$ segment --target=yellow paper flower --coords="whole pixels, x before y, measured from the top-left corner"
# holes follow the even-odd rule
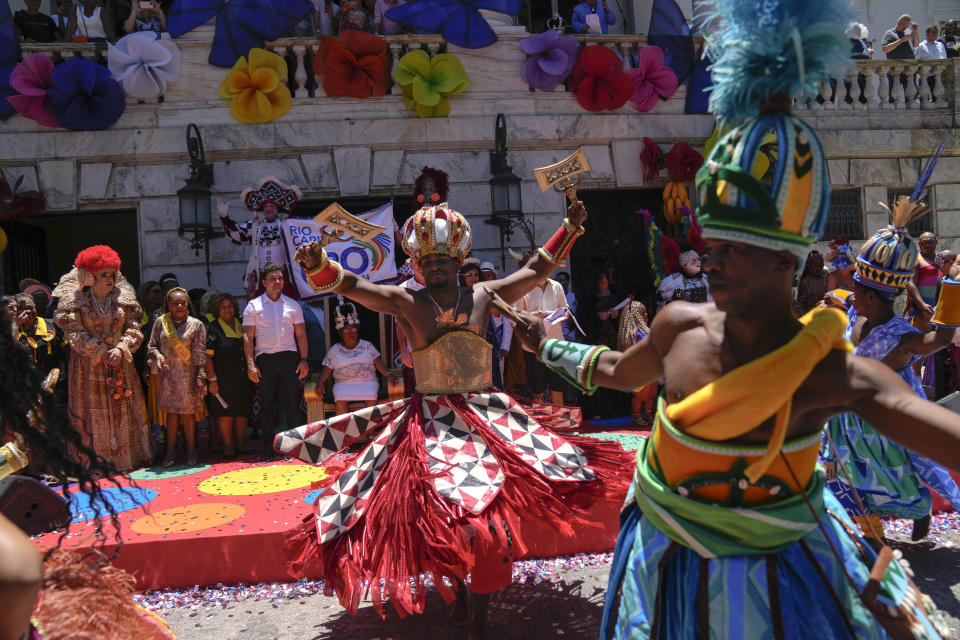
[[[284,115],[290,109],[292,98],[290,92],[285,83],[288,75],[287,65],[283,58],[272,52],[259,48],[252,48],[249,52],[249,63],[242,55],[236,62],[219,88],[219,97],[230,100],[230,113],[238,121],[249,124],[272,122]]]
[[[393,73],[394,80],[402,87],[404,101],[407,108],[416,108],[419,117],[447,117],[451,111],[447,96],[465,91],[470,85],[469,78],[459,60],[453,54],[437,54],[431,59],[428,53],[422,49],[409,51],[399,61]]]

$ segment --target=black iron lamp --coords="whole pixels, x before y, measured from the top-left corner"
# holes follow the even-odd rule
[[[501,266],[505,271],[505,256],[506,246],[515,230],[520,229],[525,233],[532,249],[533,247],[533,233],[528,221],[524,217],[522,208],[521,179],[513,173],[507,161],[506,130],[505,116],[501,113],[496,115],[495,127],[495,149],[490,152],[491,170],[491,177],[490,181],[492,210],[491,217],[483,222],[498,227],[500,232]]]
[[[201,246],[205,251],[207,286],[211,285],[211,277],[209,255],[209,239],[220,236],[213,225],[211,207],[211,192],[209,187],[213,184],[213,165],[206,162],[202,140],[197,125],[189,124],[186,132],[187,148],[190,158],[190,175],[184,187],[177,192],[179,203],[179,223],[178,236],[187,241],[198,257]]]

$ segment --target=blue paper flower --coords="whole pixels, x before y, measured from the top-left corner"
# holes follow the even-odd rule
[[[480,48],[488,46],[497,41],[497,37],[479,10],[483,9],[507,14],[512,16],[518,14],[522,6],[522,0],[415,0],[394,7],[386,13],[386,18],[416,31],[441,34],[448,42],[464,48]]]
[[[124,93],[121,87],[111,76],[107,68],[89,60],[76,58],[57,65],[51,74],[51,86],[47,91],[59,125],[65,128],[76,130],[100,130],[109,127],[119,119],[125,108]]]
[[[7,100],[7,96],[18,95],[12,88],[9,83],[10,74],[21,58],[21,49],[15,34],[13,17],[7,0],[0,0],[0,120],[5,120],[15,113],[15,109]]]
[[[212,65],[231,68],[240,56],[246,56],[250,49],[263,47],[266,41],[278,38],[306,16],[314,9],[311,0],[176,0],[168,14],[167,27],[172,37],[178,37],[216,17],[216,29],[212,48],[208,60]]]

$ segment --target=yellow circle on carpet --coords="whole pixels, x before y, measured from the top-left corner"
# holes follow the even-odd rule
[[[188,505],[164,510],[141,517],[131,525],[135,532],[142,534],[171,534],[196,531],[209,528],[228,523],[244,515],[245,511],[243,506],[227,503],[208,503],[202,504]]]
[[[253,495],[280,492],[305,487],[326,477],[324,468],[308,465],[275,465],[266,467],[251,467],[232,471],[208,478],[198,485],[199,490],[206,493],[218,495]]]

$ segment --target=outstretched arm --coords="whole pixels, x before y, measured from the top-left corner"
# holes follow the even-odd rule
[[[558,266],[563,265],[576,237],[583,233],[582,223],[586,218],[586,212],[581,201],[577,201],[570,205],[563,225],[529,263],[505,278],[484,283],[485,287],[495,292],[508,303],[513,304],[554,272]]]
[[[336,292],[361,304],[374,311],[396,315],[401,315],[404,309],[413,304],[413,298],[409,289],[403,287],[374,284],[346,270],[337,262],[329,259],[322,244],[317,241],[301,245],[293,259],[305,270],[307,282],[318,292]]]
[[[851,355],[847,358],[848,368],[848,379],[852,400],[848,407],[880,432],[907,448],[955,470],[960,470],[960,415],[916,395],[904,381],[885,365],[873,360]]]
[[[677,324],[664,312],[655,317],[649,334],[624,352],[605,350],[599,353],[588,377],[592,385],[626,391],[630,391],[663,377],[663,362],[660,345],[668,344],[677,331]],[[562,367],[565,361],[572,377],[574,367],[580,369],[589,366],[585,359],[591,353],[582,345],[565,341],[547,341],[542,319],[526,312],[517,312],[522,322],[514,323],[514,332],[525,345],[536,353],[550,368]],[[572,358],[582,358],[579,363],[568,361]]]
[[[923,333],[911,333],[902,337],[900,342],[881,362],[896,371],[908,366],[915,355],[926,356],[940,350],[951,343],[955,335],[956,329],[939,327],[934,330]]]

